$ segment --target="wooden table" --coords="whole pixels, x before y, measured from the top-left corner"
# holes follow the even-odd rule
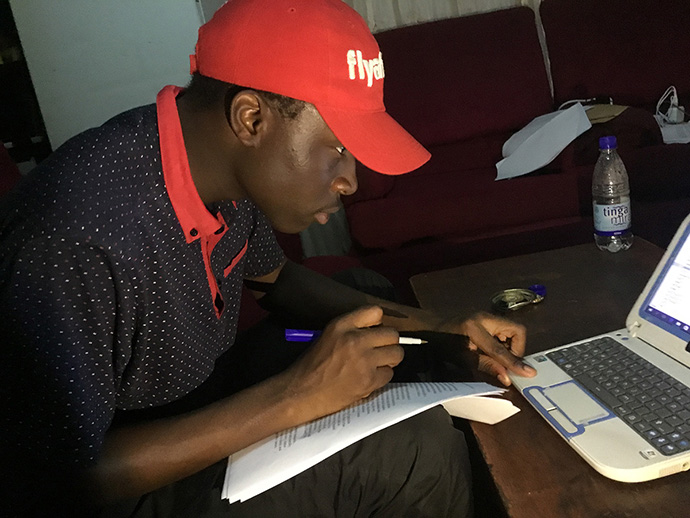
[[[410,280],[420,306],[447,316],[470,313],[477,310],[491,311],[490,297],[499,290],[544,284],[548,294],[542,303],[510,312],[509,317],[526,325],[528,330],[528,354],[575,340],[624,327],[626,316],[662,255],[663,250],[637,237],[631,250],[615,254],[598,251],[593,243],[418,275]],[[570,448],[515,389],[511,388],[505,396],[522,410],[518,414],[494,426],[472,423],[472,430],[508,517],[551,518],[690,517],[690,473],[683,473],[644,483],[628,484],[607,479],[595,471]]]

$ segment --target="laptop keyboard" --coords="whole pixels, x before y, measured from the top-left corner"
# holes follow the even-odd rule
[[[625,422],[652,446],[665,455],[672,455],[690,449],[690,389],[615,340],[609,337],[602,337],[593,340],[548,353],[547,357],[578,382],[604,405]]]

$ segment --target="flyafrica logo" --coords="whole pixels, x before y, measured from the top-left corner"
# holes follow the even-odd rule
[[[372,87],[374,79],[378,80],[384,78],[385,75],[381,51],[377,57],[372,59],[364,59],[360,50],[350,49],[347,53],[347,62],[349,70],[349,78],[352,80],[358,79],[367,81],[367,86]]]

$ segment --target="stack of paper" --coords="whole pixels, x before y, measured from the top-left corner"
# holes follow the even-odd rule
[[[434,383],[390,383],[361,402],[336,413],[274,435],[236,453],[229,458],[222,495],[232,503],[246,500],[263,492],[298,474],[346,447],[367,436],[439,404],[443,404],[451,415],[490,424],[494,424],[520,411],[508,400],[484,396],[499,395],[505,391],[485,383],[438,382]]]

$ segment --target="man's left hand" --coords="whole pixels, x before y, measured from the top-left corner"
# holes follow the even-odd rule
[[[469,339],[468,347],[472,350],[477,351],[479,355],[478,367],[480,371],[493,375],[503,384],[507,386],[511,384],[508,374],[509,371],[520,376],[532,377],[536,374],[536,370],[522,361],[526,343],[526,331],[524,326],[508,319],[482,312],[478,313],[463,321],[450,321],[445,323],[439,331],[449,332],[466,335]]]

